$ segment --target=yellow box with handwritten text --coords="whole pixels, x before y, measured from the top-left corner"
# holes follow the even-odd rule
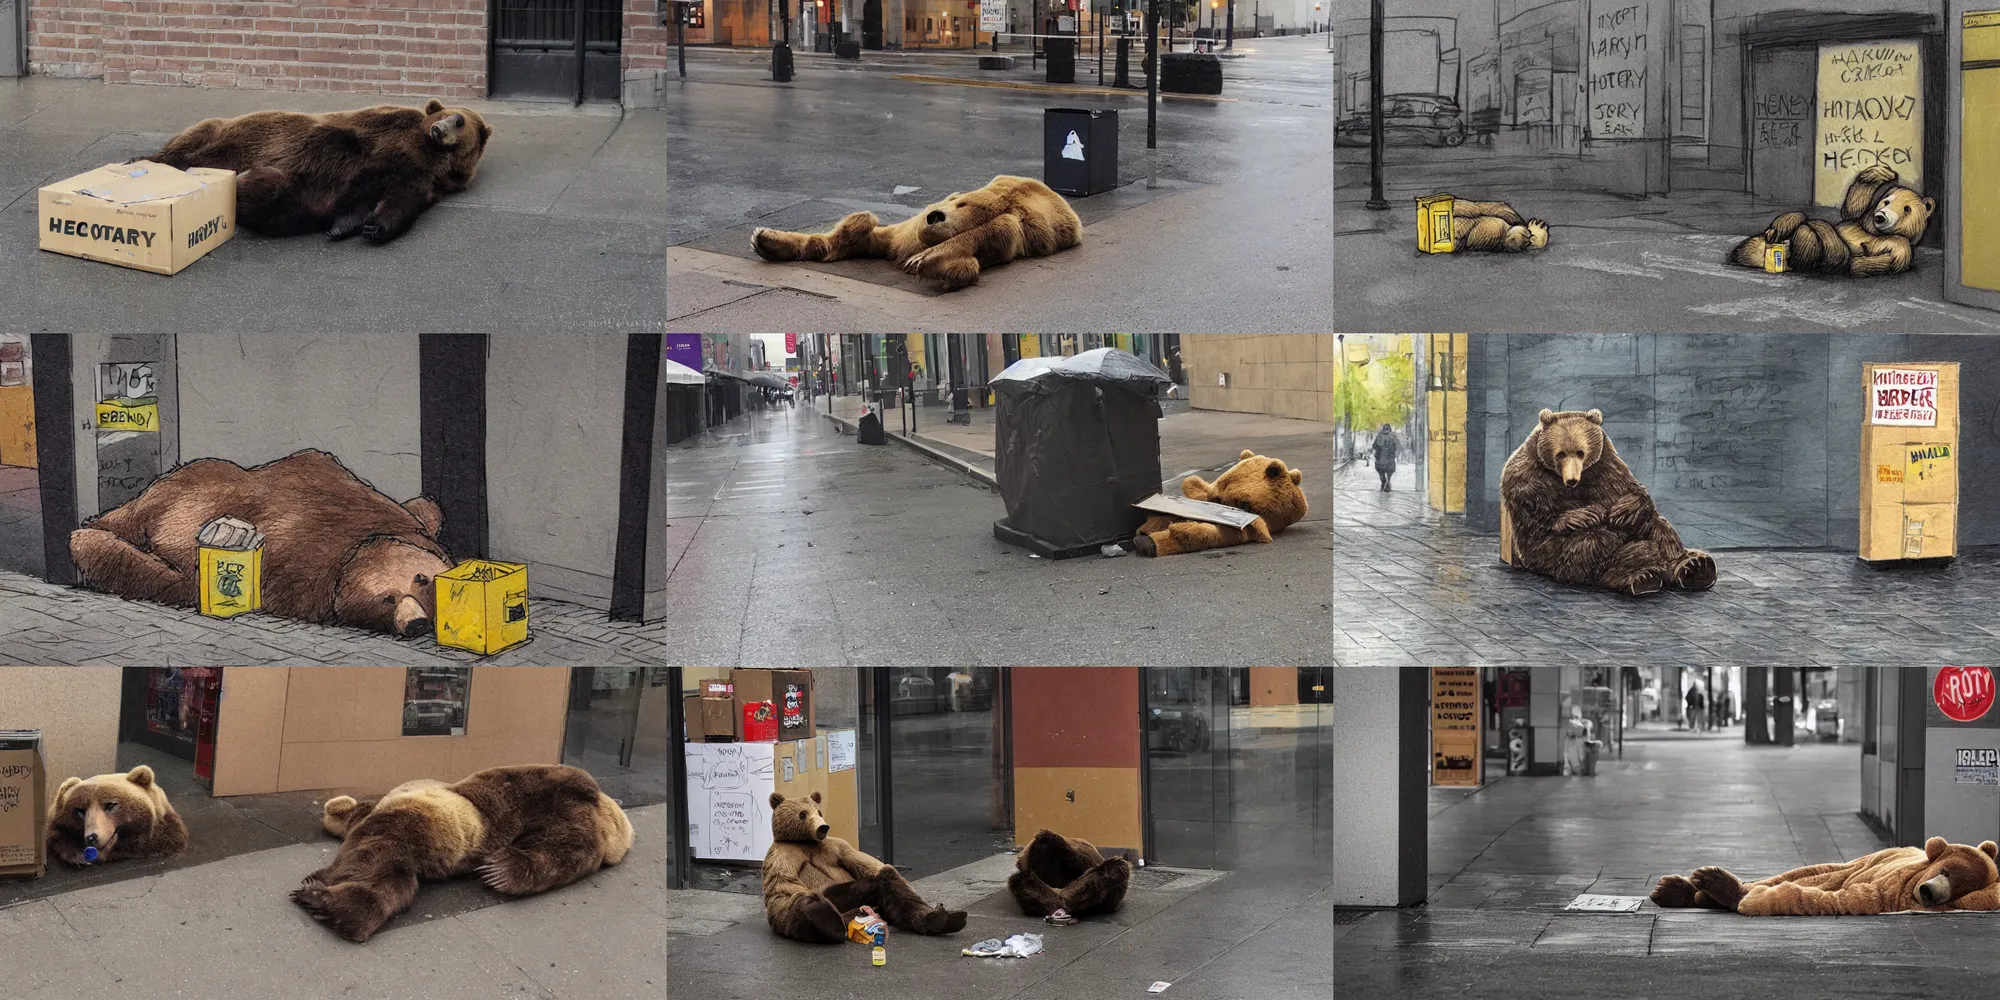
[[[474,559],[461,564],[436,576],[436,634],[438,644],[489,655],[528,640],[527,566]]]
[[[1438,194],[1416,198],[1419,252],[1430,253],[1452,253],[1455,248],[1453,221],[1454,196],[1448,194]]]
[[[1883,561],[1956,557],[1956,524],[1959,495],[1959,367],[1957,363],[1889,362],[1864,364],[1864,404],[1861,449],[1859,557],[1866,561]]]
[[[212,617],[226,618],[261,609],[261,576],[263,552],[261,540],[255,548],[248,549],[202,546],[198,550],[199,608],[201,614]]]

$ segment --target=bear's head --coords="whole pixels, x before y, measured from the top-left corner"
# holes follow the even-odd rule
[[[1932,837],[1925,843],[1925,853],[1929,863],[1921,874],[1915,890],[1916,902],[1929,906],[1943,905],[1971,892],[1991,886],[2000,880],[2000,867],[1996,867],[1996,858],[2000,858],[2000,846],[1992,841],[1984,841],[1976,847],[1951,843],[1941,837]]]
[[[1922,196],[1916,191],[1903,185],[1891,185],[1879,191],[1872,207],[1863,218],[1863,227],[1875,236],[1901,236],[1913,245],[1920,242],[1936,209],[1936,199]]]
[[[925,247],[934,246],[958,234],[985,224],[1004,214],[1014,206],[1016,200],[1011,190],[1002,190],[996,185],[989,185],[974,191],[962,193],[955,192],[928,206],[923,215],[925,225],[919,235]]]
[[[391,633],[404,638],[414,638],[430,633],[437,603],[434,578],[454,565],[439,546],[428,538],[414,539],[390,535],[376,535],[363,540],[343,560],[335,592],[334,614],[341,624]]]
[[[453,171],[463,175],[463,182],[469,182],[475,173],[485,147],[492,134],[492,128],[475,112],[467,109],[446,107],[439,100],[431,99],[424,108],[425,116],[422,125],[432,144],[438,148],[449,152]]]
[[[1577,486],[1585,471],[1601,459],[1606,447],[1606,439],[1602,429],[1602,412],[1596,409],[1582,412],[1542,409],[1539,416],[1540,423],[1533,436],[1536,440],[1535,455],[1542,466],[1560,477],[1566,486]]]
[[[768,800],[773,810],[772,829],[774,841],[816,843],[825,839],[830,830],[821,810],[822,794],[816,791],[803,798],[787,798],[783,793],[773,792]]]
[[[59,785],[52,798],[46,836],[58,855],[79,864],[108,861],[116,857],[120,844],[143,843],[153,839],[157,826],[178,821],[164,791],[157,785],[153,769],[142,764],[125,773],[104,774],[89,778],[69,777]],[[84,849],[95,848],[94,859],[86,860]]]
[[[1269,531],[1275,535],[1304,517],[1307,512],[1307,502],[1301,484],[1303,471],[1289,467],[1281,460],[1256,454],[1248,449],[1241,451],[1239,461],[1210,485],[1206,496],[1193,498],[1226,505],[1256,514],[1263,518]]]

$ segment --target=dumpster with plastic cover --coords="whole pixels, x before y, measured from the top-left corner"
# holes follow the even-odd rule
[[[1024,358],[991,379],[996,397],[995,477],[1008,515],[994,524],[994,537],[1054,559],[1095,553],[1102,545],[1129,541],[1146,514],[1131,505],[1161,490],[1157,393],[1170,382],[1167,375],[1138,357],[1113,348],[1102,348],[1065,358]]]

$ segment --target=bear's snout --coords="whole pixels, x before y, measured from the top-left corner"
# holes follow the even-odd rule
[[[85,845],[91,847],[96,847],[99,843],[99,835],[95,832],[85,833],[84,840]]]
[[[1883,210],[1879,210],[1873,215],[1873,220],[1877,228],[1881,229],[1885,229],[1891,225],[1893,220],[1887,212]]]
[[[925,220],[927,224],[932,225],[940,224],[946,220],[946,214],[940,210],[933,210],[926,215]]]
[[[1948,876],[1941,874],[1932,879],[1920,884],[1918,888],[1918,896],[1921,902],[1927,905],[1940,905],[1950,900],[1950,884]]]
[[[413,596],[405,596],[398,602],[394,620],[394,632],[404,638],[416,638],[428,632],[431,628],[432,624],[429,614]]]
[[[822,823],[815,830],[815,840],[822,840],[827,836],[830,831],[830,825]]]

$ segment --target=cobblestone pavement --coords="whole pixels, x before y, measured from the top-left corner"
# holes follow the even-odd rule
[[[612,622],[603,611],[560,601],[537,599],[530,601],[531,640],[488,657],[440,646],[430,639],[403,641],[376,633],[334,626],[318,626],[260,614],[224,619],[207,618],[192,610],[126,600],[90,590],[55,585],[16,573],[0,573],[0,663],[43,665],[187,666],[200,665],[441,665],[470,663],[499,665],[600,666],[668,663],[665,623]]]
[[[1335,664],[1353,666],[1549,666],[1570,663],[1725,665],[1768,661],[1775,652],[1790,666],[1851,666],[1869,662],[1984,662],[2000,659],[2000,621],[1994,595],[2000,594],[2000,552],[1970,548],[1949,566],[1933,568],[1870,568],[1849,552],[1742,549],[1717,552],[1718,580],[1713,590],[1696,594],[1669,592],[1639,599],[1568,586],[1500,564],[1497,537],[1466,530],[1462,517],[1437,513],[1398,480],[1396,491],[1381,493],[1374,471],[1358,463],[1337,473],[1334,500],[1335,611],[1333,629]]]
[[[1648,723],[1628,737],[1622,758],[1601,758],[1595,778],[1511,777],[1476,791],[1433,789],[1429,830],[1430,894],[1424,907],[1336,915],[1335,976],[1340,997],[1383,998],[1450,994],[1465,997],[1643,997],[1676,996],[1947,997],[1983,994],[2000,960],[1990,945],[1997,919],[1992,914],[1760,919],[1707,910],[1661,910],[1647,900],[1635,914],[1573,914],[1562,910],[1579,893],[1646,896],[1661,875],[1717,863],[1745,877],[1770,875],[1803,864],[1855,858],[1886,846],[1859,818],[1858,743],[1748,747],[1738,726],[1707,736],[1674,738]]]

